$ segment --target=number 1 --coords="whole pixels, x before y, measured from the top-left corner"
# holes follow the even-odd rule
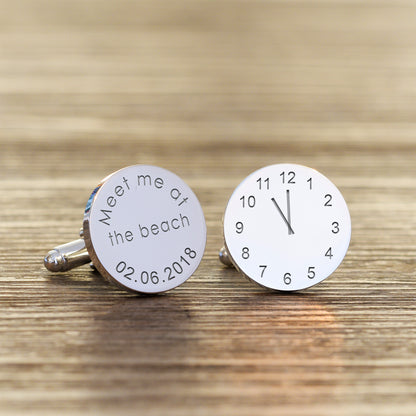
[[[262,181],[265,185],[267,190],[269,190],[269,178],[264,179],[264,181],[261,177],[259,178],[258,178],[256,182],[258,183],[259,189],[260,191],[262,188]]]

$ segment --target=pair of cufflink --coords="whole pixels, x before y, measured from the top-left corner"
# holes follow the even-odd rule
[[[188,185],[174,173],[160,167],[145,165],[134,165],[122,169],[104,178],[91,194],[86,206],[79,239],[57,247],[49,252],[44,260],[45,267],[52,272],[62,272],[89,262],[107,280],[133,292],[146,293],[160,293],[174,288],[185,282],[197,269],[204,254],[207,233],[204,215],[197,197]],[[333,273],[342,261],[347,251],[351,235],[351,221],[347,205],[341,193],[331,181],[316,170],[296,164],[276,164],[259,169],[243,180],[230,197],[223,219],[224,245],[218,257],[225,266],[233,266],[245,276],[264,287],[277,290],[292,291],[308,288],[320,282]]]

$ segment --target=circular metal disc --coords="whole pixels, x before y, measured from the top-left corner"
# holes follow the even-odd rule
[[[351,235],[351,220],[346,202],[337,187],[327,178],[315,170],[304,166],[292,164],[278,164],[265,167],[251,174],[236,188],[229,201],[224,216],[224,238],[228,253],[234,265],[246,276],[263,286],[274,289],[288,291],[304,289],[324,280],[338,267],[347,252]]]
[[[85,209],[83,226],[85,242],[93,264],[104,277],[124,288],[143,293],[156,293],[169,290],[185,282],[194,272],[202,259],[206,242],[206,225],[202,209],[197,198],[191,189],[181,178],[169,171],[156,166],[136,165],[124,168],[105,178],[92,193]]]

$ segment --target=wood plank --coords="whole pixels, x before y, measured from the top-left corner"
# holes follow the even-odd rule
[[[416,4],[412,1],[283,1],[205,0],[141,1],[137,2],[102,0],[53,2],[49,0],[0,2],[0,342],[0,414],[54,415],[58,414],[189,415],[414,415],[416,411],[416,196],[415,24]],[[86,200],[99,180],[116,169],[135,163],[155,164],[176,172],[195,190],[204,209],[208,230],[207,250],[200,267],[188,282],[163,296],[134,296],[109,285],[86,266],[57,276],[43,269],[42,256],[55,245],[76,238]],[[281,162],[294,162],[314,167],[333,180],[343,193],[349,205],[354,229],[350,249],[340,268],[325,282],[299,294],[280,294],[257,287],[218,263],[217,254],[222,242],[221,218],[231,192],[246,175],[262,166]]]

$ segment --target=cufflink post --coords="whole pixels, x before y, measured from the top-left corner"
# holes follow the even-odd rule
[[[232,267],[234,266],[231,260],[226,247],[222,247],[219,253],[219,259],[224,265],[228,267]]]
[[[80,234],[81,238],[58,246],[48,252],[44,259],[44,265],[50,272],[63,272],[90,262],[90,257],[85,245],[82,228]]]

